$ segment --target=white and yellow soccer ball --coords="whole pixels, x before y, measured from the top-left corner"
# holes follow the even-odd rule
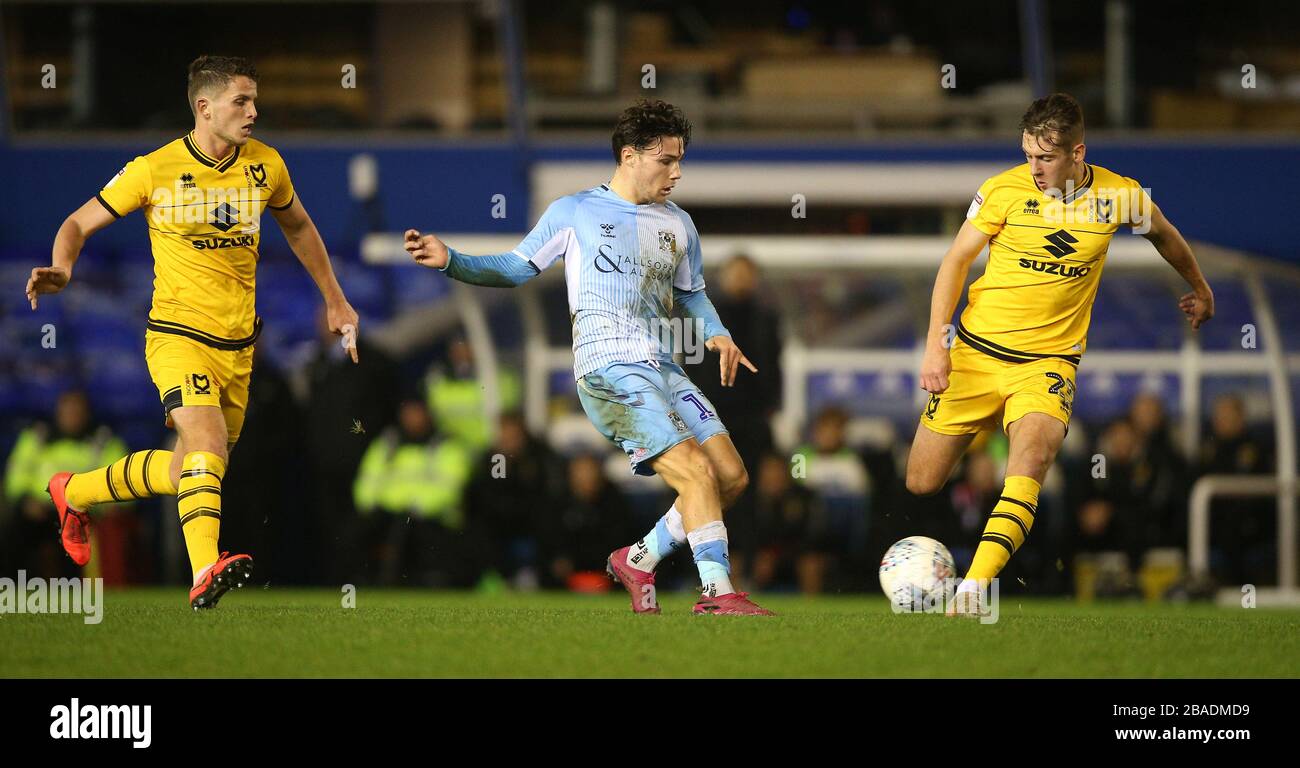
[[[943,612],[955,588],[955,565],[949,550],[937,540],[921,536],[911,536],[894,543],[883,556],[879,571],[880,584],[895,612]]]

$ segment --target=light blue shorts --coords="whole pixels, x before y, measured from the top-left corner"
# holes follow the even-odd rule
[[[701,443],[714,436],[728,433],[713,406],[675,362],[661,362],[659,369],[648,363],[614,363],[582,377],[577,384],[579,400],[594,426],[628,455],[633,472],[642,475],[656,474],[650,466],[651,460],[683,441],[692,438]]]

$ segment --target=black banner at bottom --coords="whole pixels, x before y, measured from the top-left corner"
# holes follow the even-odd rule
[[[865,752],[922,746],[954,748],[953,757],[988,748],[1003,757],[1033,743],[1076,754],[1170,748],[1238,750],[1291,743],[1300,684],[1291,680],[268,680],[21,680],[0,680],[0,736],[8,748],[27,746],[48,757],[87,749],[193,755],[197,742],[222,751],[248,749],[263,754],[333,754],[340,750],[446,749],[471,741],[475,749],[526,748],[534,757],[551,752],[569,757],[630,748],[640,737],[659,743],[680,739],[681,746],[717,742],[742,753],[787,746],[816,752],[840,746]]]

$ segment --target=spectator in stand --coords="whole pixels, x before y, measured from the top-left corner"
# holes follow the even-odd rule
[[[634,524],[626,498],[604,478],[600,460],[594,455],[584,454],[571,459],[567,469],[568,486],[566,496],[555,508],[555,516],[544,528],[546,559],[548,563],[547,585],[581,590],[596,577],[603,576],[612,543],[635,538],[640,530]]]
[[[759,461],[756,503],[756,551],[751,578],[754,590],[767,590],[780,581],[794,581],[802,593],[810,595],[822,593],[830,548],[829,533],[824,509],[814,493],[792,480],[789,465],[777,455],[767,454]]]
[[[1212,572],[1225,583],[1273,584],[1276,579],[1276,551],[1277,547],[1276,508],[1270,499],[1224,499],[1213,502],[1211,512]],[[1213,404],[1210,434],[1203,440],[1197,477],[1213,474],[1242,475],[1271,473],[1273,460],[1265,444],[1248,430],[1243,402],[1239,396],[1230,394],[1219,397]]]
[[[330,333],[320,312],[318,347],[301,373],[306,378],[302,389],[306,394],[306,450],[313,481],[305,485],[316,490],[310,506],[315,519],[304,531],[315,538],[311,548],[318,552],[318,561],[324,565],[319,576],[331,584],[357,582],[361,566],[357,556],[360,523],[354,503],[353,485],[363,455],[371,441],[393,423],[399,402],[398,370],[391,360],[362,335],[357,341],[360,364],[353,364],[338,338]]]
[[[285,376],[258,346],[255,350],[254,365],[250,381],[247,413],[239,444],[231,453],[222,489],[223,503],[230,512],[223,517],[222,537],[232,551],[246,551],[256,555],[258,583],[300,583],[314,568],[309,552],[301,546],[301,532],[319,524],[317,510],[300,502],[297,496],[307,463],[301,453],[298,432],[303,422],[301,412]]]
[[[523,418],[518,412],[509,412],[500,417],[497,439],[477,461],[466,494],[466,532],[475,574],[486,589],[503,578],[519,588],[539,585],[542,569],[541,543],[548,522],[556,518],[554,508],[564,496],[564,464],[545,442],[537,439],[527,431]]]
[[[1163,398],[1154,393],[1146,392],[1137,395],[1130,406],[1129,421],[1136,433],[1140,466],[1139,481],[1148,501],[1149,510],[1141,536],[1145,547],[1186,547],[1186,512],[1188,477],[1188,464],[1174,444],[1165,410]]]
[[[457,336],[449,345],[445,362],[440,361],[432,365],[426,377],[426,399],[430,411],[444,433],[459,440],[474,452],[488,447],[490,427],[485,415],[485,392],[472,348],[465,338]],[[521,401],[521,385],[518,375],[506,368],[498,368],[497,395],[500,408],[503,412],[516,409]]]
[[[365,552],[371,557],[377,582],[388,586],[400,584],[445,587],[468,585],[462,536],[462,496],[471,472],[472,456],[458,440],[437,434],[423,399],[409,398],[400,405],[398,424],[379,435],[366,451],[354,487],[355,508],[368,520]]]
[[[11,511],[3,537],[3,545],[12,549],[8,559],[31,577],[74,577],[83,575],[82,570],[65,555],[58,537],[59,520],[45,488],[50,477],[57,472],[83,472],[110,464],[127,454],[126,447],[107,427],[95,424],[86,394],[78,389],[61,393],[57,401],[52,425],[39,422],[22,431],[10,455],[5,469],[4,494]],[[110,585],[127,583],[129,565],[135,556],[130,547],[138,528],[133,503],[97,506],[91,533],[95,540],[90,561],[86,566],[87,573],[104,577]]]
[[[866,548],[871,512],[869,505],[871,489],[870,478],[862,459],[847,443],[848,413],[841,408],[833,406],[820,411],[812,422],[810,443],[800,448],[791,462],[794,477],[815,493],[824,505],[833,555],[845,565],[847,571],[855,572],[866,566]]]

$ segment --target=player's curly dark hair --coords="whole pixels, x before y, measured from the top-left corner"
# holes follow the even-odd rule
[[[203,55],[191,62],[188,68],[188,87],[187,92],[191,111],[195,110],[195,101],[200,92],[222,91],[235,76],[244,76],[254,81],[258,80],[258,73],[251,60],[239,57],[213,56]]]
[[[1084,120],[1082,108],[1073,97],[1065,93],[1055,93],[1036,100],[1031,104],[1021,120],[1020,127],[1023,132],[1035,137],[1041,144],[1064,148],[1068,151],[1075,145],[1081,142],[1084,134]]]
[[[621,151],[624,146],[630,146],[639,151],[643,151],[658,144],[664,136],[680,137],[684,149],[688,145],[691,133],[691,125],[681,110],[664,101],[642,99],[621,113],[612,135],[612,149],[615,161],[621,164]]]

